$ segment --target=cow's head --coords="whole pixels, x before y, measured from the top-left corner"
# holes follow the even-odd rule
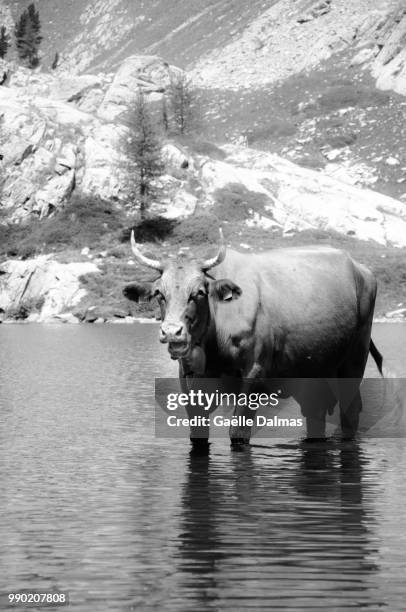
[[[221,230],[220,231],[221,243],[217,254],[213,257],[202,262],[181,251],[176,257],[168,259],[165,263],[144,256],[135,242],[133,231],[131,235],[131,244],[133,253],[138,262],[159,272],[159,276],[156,281],[145,283],[131,283],[124,288],[124,294],[128,299],[136,301],[157,298],[161,311],[160,341],[168,344],[169,353],[173,359],[179,359],[187,356],[192,348],[202,340],[210,322],[210,315],[209,298],[221,301],[228,301],[239,297],[241,289],[231,281],[227,279],[217,280],[208,275],[208,271],[222,262],[226,255],[226,248]]]

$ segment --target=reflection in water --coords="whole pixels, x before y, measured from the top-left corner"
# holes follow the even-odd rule
[[[232,456],[229,465],[225,466],[211,457],[190,457],[182,498],[178,571],[183,577],[181,593],[188,593],[188,599],[172,609],[186,610],[195,609],[314,609],[318,606],[344,610],[350,605],[384,607],[384,602],[376,599],[374,592],[377,567],[373,560],[376,550],[369,530],[373,523],[363,507],[363,490],[362,473],[368,462],[357,444],[340,445],[304,445],[299,448],[284,444],[268,453],[254,456],[253,451]]]
[[[1,561],[0,590],[63,588],[70,592],[70,610],[77,612],[116,612],[164,610],[171,612],[234,610],[347,610],[353,608],[400,610],[404,608],[406,544],[405,482],[406,456],[403,440],[361,438],[360,443],[301,444],[274,440],[269,446],[259,444],[241,453],[230,453],[227,439],[214,440],[208,456],[189,455],[187,440],[153,438],[153,376],[175,375],[174,365],[157,342],[155,326],[67,327],[0,327],[0,555]],[[406,346],[397,328],[393,337]]]

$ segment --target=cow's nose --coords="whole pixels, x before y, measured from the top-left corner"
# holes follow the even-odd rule
[[[180,325],[176,331],[175,331],[174,335],[179,337],[180,336],[182,335],[183,331],[183,325]]]
[[[160,331],[160,342],[167,342],[175,338],[181,338],[183,334],[184,328],[183,324],[174,324],[168,323],[170,324],[165,324],[161,326]]]

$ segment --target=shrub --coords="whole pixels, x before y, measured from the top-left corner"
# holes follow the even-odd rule
[[[53,216],[41,221],[36,220],[23,224],[16,224],[0,225],[0,252],[8,256],[27,258],[50,249],[59,249],[69,246],[77,248],[102,244],[105,236],[118,231],[124,227],[127,220],[122,211],[115,208],[113,204],[99,199],[84,198],[76,195],[62,210],[56,212]]]
[[[324,110],[329,111],[333,111],[352,106],[364,107],[371,106],[381,106],[387,104],[390,98],[388,94],[377,90],[371,87],[353,84],[340,84],[329,88],[326,92],[321,95],[318,100],[320,107]]]
[[[274,119],[265,124],[260,127],[247,130],[244,133],[247,139],[247,144],[250,146],[258,142],[269,140],[273,140],[277,138],[291,136],[296,133],[296,126],[291,122],[285,119]]]
[[[120,242],[128,242],[130,239],[131,231],[134,231],[135,240],[140,243],[145,242],[155,242],[164,240],[172,234],[174,228],[178,222],[175,220],[159,216],[144,219],[133,225],[122,230],[120,236]]]
[[[172,239],[175,243],[198,245],[216,242],[218,241],[219,231],[219,221],[217,217],[211,213],[204,211],[200,211],[181,221],[173,230]]]
[[[81,320],[85,320],[89,308],[92,307],[94,315],[101,316],[106,319],[112,318],[119,313],[121,317],[130,314],[140,314],[153,316],[156,304],[150,303],[143,303],[137,304],[126,299],[123,295],[123,289],[126,284],[136,279],[140,281],[145,280],[151,280],[151,275],[155,274],[151,270],[140,267],[132,266],[122,262],[115,263],[107,263],[101,266],[99,272],[82,275],[79,279],[86,290],[87,294],[82,300],[75,310],[74,314]]]
[[[343,148],[350,145],[354,144],[357,139],[357,135],[351,131],[347,133],[342,133],[327,135],[324,137],[323,141],[331,147],[335,149]]]
[[[213,209],[219,219],[228,221],[241,220],[248,218],[251,210],[258,212],[264,212],[264,206],[268,203],[268,199],[265,194],[251,191],[242,185],[237,183],[229,183],[226,187],[216,190],[215,195],[216,204]]]
[[[194,135],[180,135],[176,138],[176,142],[183,146],[188,148],[194,153],[198,155],[207,156],[211,157],[213,159],[221,161],[226,158],[226,153],[219,147],[215,144],[198,136]]]

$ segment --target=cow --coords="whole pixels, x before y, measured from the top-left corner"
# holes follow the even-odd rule
[[[306,421],[308,439],[324,439],[326,414],[331,414],[338,400],[343,438],[352,438],[357,432],[362,405],[359,387],[363,377],[368,355],[372,355],[382,376],[382,357],[371,338],[371,330],[377,287],[376,279],[367,268],[353,260],[346,252],[327,246],[307,246],[280,248],[255,254],[242,253],[227,248],[220,229],[220,246],[215,256],[202,261],[184,250],[163,262],[144,256],[131,233],[132,250],[137,262],[156,271],[157,279],[146,283],[132,282],[122,290],[127,298],[135,301],[157,299],[161,311],[160,342],[167,344],[171,358],[178,361],[182,388],[186,390],[188,379],[231,377],[241,382],[241,388],[246,392],[265,381],[282,391],[282,397],[292,396],[299,404]],[[245,426],[230,427],[231,445],[235,447],[249,443],[251,429]],[[196,431],[191,427],[191,440],[194,447],[208,442],[197,437]],[[289,386],[291,380],[312,379],[313,385]],[[338,380],[337,393],[332,393],[327,380]],[[236,406],[234,415],[247,415],[247,408]]]

